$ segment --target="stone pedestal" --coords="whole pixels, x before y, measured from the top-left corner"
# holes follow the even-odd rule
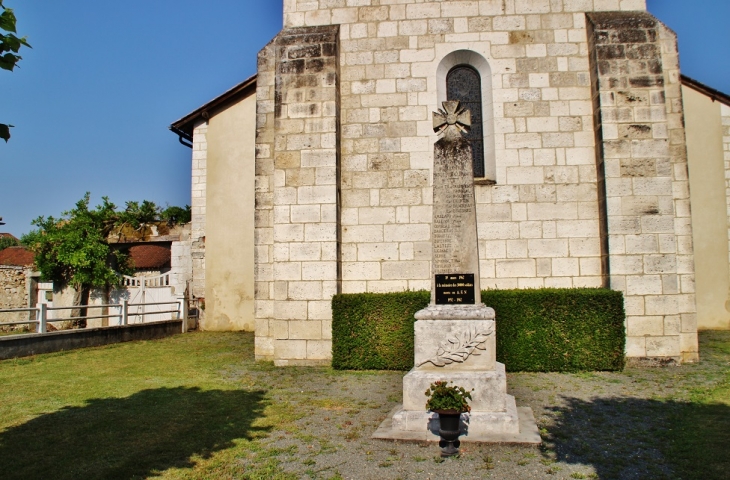
[[[462,436],[459,440],[472,440],[488,442],[490,435],[501,435],[520,436],[520,420],[514,397],[510,395],[505,395],[505,410],[501,412],[480,412],[474,411],[462,414],[461,418],[460,429]],[[439,422],[437,413],[421,410],[407,410],[401,406],[392,414],[392,429],[397,431],[418,433],[429,432],[438,437]],[[539,439],[537,442],[524,442],[527,443],[539,443]]]
[[[437,381],[447,381],[471,391],[472,399],[469,403],[473,411],[504,411],[506,403],[506,379],[504,364],[498,363],[496,371],[457,371],[445,372],[412,370],[403,378],[403,407],[407,410],[424,410],[427,398],[425,392],[431,384]]]
[[[434,381],[447,381],[471,391],[471,412],[462,415],[462,435],[495,433],[504,434],[519,434],[519,421],[515,402],[512,396],[507,395],[505,366],[496,361],[495,313],[493,309],[482,304],[472,305],[431,305],[415,314],[415,366],[403,379],[403,407],[393,415],[392,428],[409,431],[430,430],[437,433],[438,429],[437,414],[425,411],[426,391]]]

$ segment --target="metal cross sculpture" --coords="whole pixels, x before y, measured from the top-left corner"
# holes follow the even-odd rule
[[[460,109],[460,102],[458,101],[446,101],[442,103],[443,107],[437,112],[433,112],[433,127],[435,132],[444,135],[444,138],[451,140],[458,138],[463,133],[467,133],[471,126],[471,112],[467,109]]]

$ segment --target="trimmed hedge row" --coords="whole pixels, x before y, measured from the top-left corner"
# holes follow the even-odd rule
[[[537,289],[533,290],[487,290],[482,292],[482,301],[496,310],[497,332],[497,360],[505,364],[508,371],[562,372],[571,371],[614,371],[623,369],[625,339],[623,297],[621,292],[605,289]],[[336,295],[333,299],[333,368],[338,369],[353,369],[408,370],[413,367],[413,334],[414,314],[430,302],[430,291],[378,294],[367,293]]]
[[[333,317],[333,359],[332,364],[334,369],[346,369],[363,370],[368,369],[391,370],[408,370],[414,366],[414,314],[430,302],[430,292],[424,291],[377,294],[370,293],[337,295],[332,299]]]

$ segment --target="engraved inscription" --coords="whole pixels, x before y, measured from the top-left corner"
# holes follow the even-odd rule
[[[461,229],[454,227],[464,224],[470,224],[470,217],[474,215],[474,204],[472,179],[467,175],[459,175],[463,170],[449,177],[450,181],[448,185],[436,186],[434,188],[441,201],[434,205],[433,234],[433,247],[434,273],[452,272],[455,264],[459,264],[465,254],[461,236]]]
[[[435,275],[435,304],[440,305],[475,304],[475,295],[474,274],[447,274],[445,275]]]

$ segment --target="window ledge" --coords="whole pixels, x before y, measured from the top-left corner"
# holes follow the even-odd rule
[[[497,181],[489,179],[485,178],[475,178],[474,181],[474,185],[495,185]]]

